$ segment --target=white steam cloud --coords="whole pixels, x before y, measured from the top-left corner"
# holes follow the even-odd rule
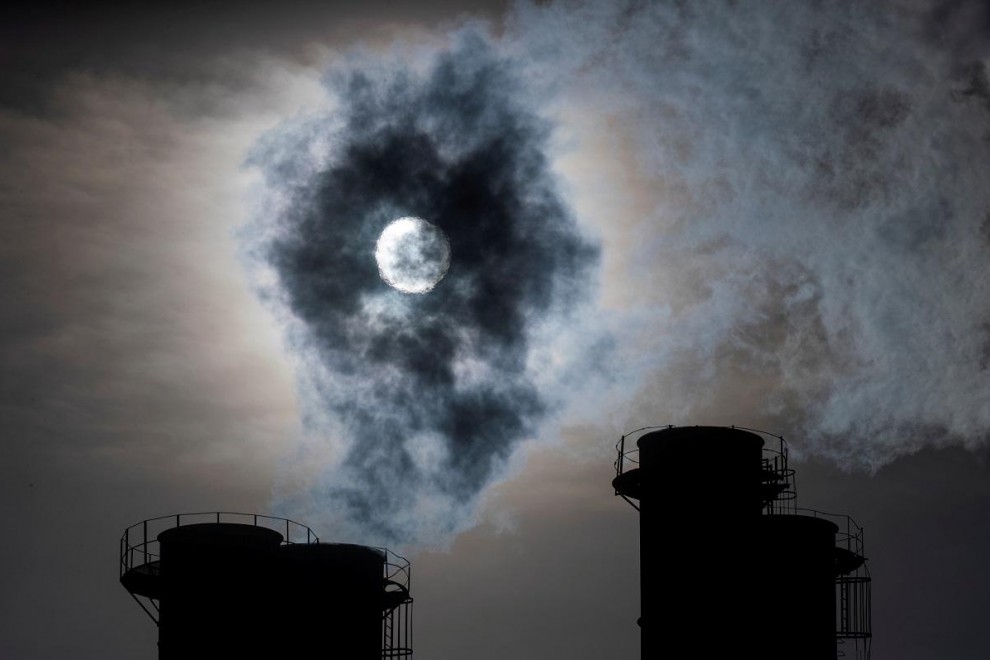
[[[872,469],[925,444],[984,445],[990,426],[990,91],[987,80],[990,15],[981,3],[886,2],[740,3],[714,1],[683,3],[562,3],[520,6],[511,25],[516,46],[534,58],[538,77],[559,86],[561,105],[594,116],[614,148],[635,164],[625,173],[647,201],[625,217],[596,218],[605,239],[604,262],[616,246],[624,245],[623,266],[606,273],[605,290],[627,289],[605,304],[628,310],[617,344],[633,349],[618,372],[643,376],[641,396],[650,396],[651,380],[663,381],[655,411],[687,424],[694,412],[732,398],[748,402],[752,416],[795,437],[799,449]]]

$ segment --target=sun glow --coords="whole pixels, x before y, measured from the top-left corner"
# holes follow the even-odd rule
[[[384,228],[376,244],[375,257],[382,280],[394,288],[404,293],[423,294],[432,290],[445,277],[450,264],[450,245],[443,231],[434,225],[420,218],[408,216],[396,219]]]

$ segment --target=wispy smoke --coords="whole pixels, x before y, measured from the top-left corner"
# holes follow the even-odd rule
[[[260,219],[246,232],[261,287],[289,329],[293,348],[301,357],[302,395],[309,433],[335,445],[336,452],[299,494],[284,493],[282,507],[312,520],[333,522],[338,536],[383,541],[427,541],[447,535],[467,520],[477,497],[520,440],[532,435],[541,417],[555,404],[534,387],[533,339],[568,313],[586,283],[597,251],[581,237],[551,175],[546,151],[551,127],[539,117],[511,61],[499,58],[481,35],[467,34],[449,51],[417,70],[392,63],[384,68],[367,61],[328,75],[328,88],[337,105],[326,115],[288,123],[262,138],[249,161],[263,172],[268,195]],[[404,295],[383,283],[373,256],[377,237],[389,222],[403,216],[421,217],[441,228],[450,240],[451,262],[447,276],[427,295]]]
[[[539,64],[540,79],[559,84],[563,102],[610,120],[613,138],[623,141],[652,206],[605,239],[606,263],[613,245],[634,244],[627,270],[612,283],[637,291],[640,312],[651,309],[641,332],[626,332],[618,341],[650,361],[637,394],[656,419],[699,424],[698,416],[720,409],[745,410],[737,423],[757,421],[792,436],[801,449],[873,469],[924,444],[984,445],[990,429],[990,185],[990,84],[990,12],[984,2],[888,2],[740,3],[717,1],[684,3],[561,3],[519,6],[510,30],[520,48]]]

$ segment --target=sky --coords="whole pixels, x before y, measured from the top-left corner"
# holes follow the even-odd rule
[[[783,435],[791,447],[801,506],[852,515],[865,529],[873,588],[874,658],[986,659],[990,648],[983,621],[990,608],[990,452],[990,9],[980,2],[903,0],[803,3],[665,2],[392,2],[175,5],[5,8],[0,23],[0,425],[0,509],[8,527],[0,551],[0,656],[7,658],[154,658],[156,629],[117,582],[117,543],[125,527],[146,518],[189,511],[250,511],[288,517],[311,526],[325,540],[387,545],[412,559],[416,655],[421,658],[638,658],[638,533],[636,513],[610,490],[618,436],[645,425],[735,424]],[[376,239],[391,219],[420,216],[443,231],[451,254],[445,277],[426,294],[404,294],[382,282],[375,260]]]

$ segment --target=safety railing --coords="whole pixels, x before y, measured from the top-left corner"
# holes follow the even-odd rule
[[[126,529],[120,541],[120,576],[139,566],[150,565],[160,560],[158,535],[166,530],[190,524],[219,523],[249,524],[258,527],[264,527],[279,532],[283,537],[283,544],[304,543],[316,543],[320,540],[309,527],[289,519],[263,515],[234,512],[196,512],[151,518],[135,524]]]
[[[385,548],[381,547],[375,549],[379,550],[383,555],[385,559],[385,580],[400,586],[408,591],[411,578],[411,566],[408,560]]]
[[[643,427],[622,435],[616,445],[617,457],[614,463],[616,477],[621,476],[627,469],[636,469],[639,465],[639,461],[638,457],[639,449],[634,443],[640,437],[648,432],[665,429],[675,428],[673,425],[660,425]],[[626,449],[627,441],[633,443],[630,449]],[[615,495],[619,495],[618,490]]]
[[[166,530],[186,525],[208,523],[224,523],[245,524],[272,529],[283,535],[283,544],[302,543],[316,543],[320,540],[309,527],[288,519],[256,514],[233,512],[196,512],[157,517],[145,520],[126,528],[120,540],[120,579],[132,571],[150,578],[157,578],[159,573],[160,549],[158,535]],[[157,598],[137,593],[128,587],[130,595],[157,625],[160,608]]]
[[[761,457],[763,476],[762,486],[764,490],[764,513],[770,515],[786,515],[795,513],[797,495],[795,470],[789,467],[789,450],[784,437],[765,431],[748,427],[732,426],[731,428],[756,434],[764,440]]]
[[[864,534],[863,529],[851,516],[843,514],[836,514],[805,508],[796,508],[796,513],[800,515],[829,520],[839,528],[836,534],[836,547],[841,548],[860,557],[864,556]]]
[[[770,514],[793,514],[796,509],[796,493],[795,470],[788,467],[788,450],[786,442],[783,437],[764,431],[745,427],[731,426],[731,428],[758,434],[764,441],[761,460],[766,492],[764,512]],[[639,468],[639,449],[635,442],[647,433],[659,430],[675,428],[675,425],[656,425],[643,427],[622,435],[615,445],[617,457],[613,463],[617,479],[627,471]],[[615,495],[628,499],[616,488]],[[638,508],[634,502],[629,503]]]

